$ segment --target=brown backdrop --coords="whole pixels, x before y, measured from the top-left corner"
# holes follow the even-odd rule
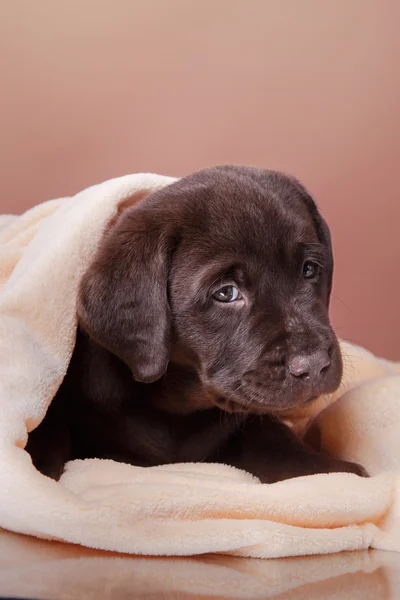
[[[332,313],[339,334],[387,356],[400,359],[399,314],[400,203],[398,193],[398,164],[400,149],[400,37],[398,33],[400,2],[395,0],[2,0],[0,6],[0,120],[1,146],[0,150],[1,212],[19,212],[44,199],[70,194],[92,183],[129,172],[146,171],[182,175],[206,165],[221,163],[243,163],[285,170],[296,174],[314,193],[331,226],[335,243],[337,268]]]

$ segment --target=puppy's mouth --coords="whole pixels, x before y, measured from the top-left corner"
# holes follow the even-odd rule
[[[272,405],[268,403],[244,403],[233,399],[229,399],[219,396],[214,399],[214,403],[219,409],[231,414],[233,413],[250,414],[261,414],[282,415],[282,416],[296,408],[298,409],[311,404],[317,400],[320,396],[318,395],[311,395],[294,403],[292,402],[288,405],[282,402],[282,405],[276,404]]]

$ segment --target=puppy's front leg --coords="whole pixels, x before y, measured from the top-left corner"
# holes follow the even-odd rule
[[[295,477],[320,473],[349,472],[364,477],[368,476],[364,468],[357,464],[334,459],[314,451],[303,443],[286,425],[268,416],[257,416],[247,422],[243,434],[241,450],[237,459],[237,466],[256,475],[264,483],[270,483]]]
[[[63,404],[63,398],[57,393],[43,420],[37,428],[30,433],[27,444],[25,449],[31,456],[34,466],[43,474],[58,481],[61,476],[66,462],[71,459],[71,443],[69,426],[67,422]]]

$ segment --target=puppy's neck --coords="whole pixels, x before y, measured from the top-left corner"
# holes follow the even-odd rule
[[[170,351],[170,356],[169,365],[171,365],[175,368],[179,368],[192,370],[197,373],[200,367],[200,362],[198,356],[191,350],[186,347],[178,341],[176,341],[171,344]]]
[[[153,384],[149,384],[152,388],[151,393],[152,403],[154,407],[166,412],[185,415],[196,412],[200,410],[205,410],[215,408],[214,395],[211,391],[206,389],[202,384],[195,368],[188,361],[185,365],[181,361],[177,362],[170,361],[168,368],[164,376]]]

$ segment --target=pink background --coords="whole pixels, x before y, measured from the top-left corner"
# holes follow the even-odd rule
[[[204,166],[222,163],[250,164],[289,171],[299,177],[315,196],[331,226],[335,244],[336,277],[331,316],[340,336],[365,345],[378,354],[400,359],[399,328],[400,203],[398,189],[400,145],[400,2],[393,0],[2,0],[0,8],[0,150],[1,212],[19,212],[42,200],[69,194],[98,181],[130,172],[149,171],[181,176]]]

